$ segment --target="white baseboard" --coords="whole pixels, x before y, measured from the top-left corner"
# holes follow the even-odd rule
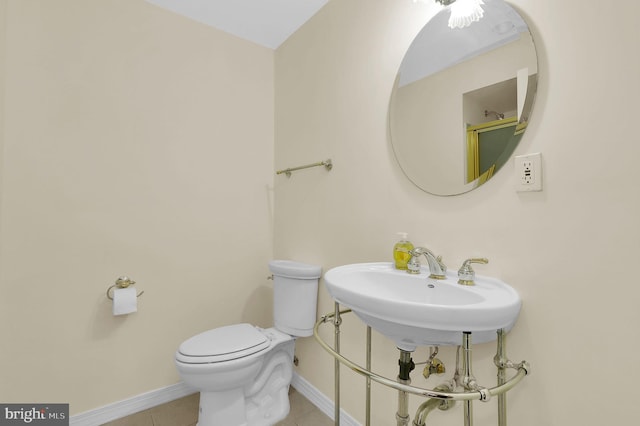
[[[335,406],[334,401],[321,392],[309,382],[301,376],[294,372],[291,385],[295,389],[312,403],[322,412],[333,420],[335,420]],[[363,426],[345,411],[341,408],[340,413],[340,422],[341,426]]]
[[[163,388],[144,393],[131,398],[113,403],[99,408],[75,415],[70,416],[70,426],[98,426],[111,421],[178,399],[192,394],[198,392],[180,381],[179,383]]]
[[[111,421],[134,414],[141,411],[193,394],[197,391],[183,383],[183,381],[173,385],[141,394],[131,398],[113,403],[96,409],[81,413],[70,417],[70,426],[98,426]],[[294,372],[291,385],[322,412],[335,421],[335,406],[334,402],[301,376]],[[340,424],[344,426],[363,426],[341,408]]]

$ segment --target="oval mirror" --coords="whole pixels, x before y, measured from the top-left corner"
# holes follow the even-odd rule
[[[390,137],[393,150],[402,170],[412,182],[425,191],[437,195],[456,195],[475,189],[489,180],[510,158],[527,127],[537,86],[537,55],[529,29],[522,17],[510,6],[501,0],[484,0],[484,17],[461,30],[448,28],[449,8],[445,8],[428,21],[410,46],[401,64],[391,96],[389,114]]]

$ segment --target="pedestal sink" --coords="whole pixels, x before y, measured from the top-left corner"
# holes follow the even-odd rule
[[[521,306],[521,299],[514,289],[500,280],[476,275],[474,286],[465,286],[458,284],[457,273],[448,272],[445,280],[430,279],[428,269],[423,267],[420,274],[416,275],[395,269],[391,262],[377,262],[345,265],[330,269],[324,276],[325,285],[333,299],[343,306],[348,307],[366,324],[394,341],[399,350],[414,351],[417,346],[461,345],[463,332],[471,332],[473,343],[482,343],[495,340],[499,329],[510,330],[516,322]]]

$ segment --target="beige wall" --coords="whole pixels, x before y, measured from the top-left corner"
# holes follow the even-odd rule
[[[5,43],[6,29],[6,12],[7,0],[0,0],[0,164],[2,164],[2,159],[5,129],[4,122],[4,105],[5,101],[4,90],[4,76],[6,65],[5,56],[6,41]],[[0,169],[0,188],[2,184],[2,173]],[[0,194],[0,207],[2,201],[1,192]],[[1,227],[0,229],[0,239],[1,237]],[[1,316],[0,320],[2,320]]]
[[[273,109],[273,51],[232,37],[139,0],[86,1],[82,0],[1,0],[0,23],[7,22],[6,43],[0,43],[0,59],[6,46],[6,74],[1,81],[5,92],[1,201],[0,326],[0,402],[70,402],[73,414],[176,383],[179,379],[172,360],[179,343],[197,332],[228,323],[250,321],[265,326],[271,324],[267,261],[272,258]],[[119,275],[132,276],[145,293],[140,299],[138,312],[127,317],[112,317],[105,291]]]
[[[632,384],[640,380],[637,364],[640,287],[636,284],[634,271],[640,249],[640,194],[634,179],[640,148],[635,124],[640,93],[640,58],[637,53],[639,5],[635,2],[618,2],[615,7],[585,6],[584,1],[517,0],[509,1],[530,23],[539,54],[540,84],[534,112],[517,154],[542,151],[544,167],[544,191],[539,193],[515,193],[513,167],[502,169],[490,183],[466,195],[441,199],[420,191],[405,178],[394,160],[387,136],[387,107],[394,79],[405,50],[424,23],[425,6],[397,0],[344,0],[331,2],[276,52],[276,162],[279,167],[332,157],[335,166],[329,174],[319,168],[276,183],[275,255],[319,263],[325,270],[339,264],[390,259],[396,231],[408,231],[414,243],[424,243],[442,256],[449,267],[456,270],[466,257],[487,256],[491,263],[476,267],[478,273],[497,276],[514,285],[525,301],[521,315],[508,340],[508,354],[515,360],[527,359],[533,366],[532,374],[508,395],[510,424],[537,426],[628,424],[640,415]],[[301,374],[328,395],[333,395],[333,361],[312,339],[301,339],[297,344]],[[364,380],[343,367],[343,403],[348,412],[364,422]],[[397,352],[391,342],[374,333],[373,368],[392,377],[397,373]],[[394,424],[396,398],[393,392],[374,384],[373,425]],[[343,351],[353,359],[364,363],[364,328],[355,317],[345,319]],[[494,384],[493,344],[474,347],[474,370],[481,383]],[[486,404],[474,403],[477,425],[495,425],[496,401]],[[431,420],[442,426],[462,424],[462,408],[459,404],[453,413],[433,412]],[[332,302],[323,288],[318,302],[321,313],[333,310]],[[433,387],[444,378],[423,380],[418,370],[413,375],[415,385]],[[446,379],[453,373],[454,351],[448,347],[441,352],[449,370]],[[424,348],[415,355],[416,361],[427,356]],[[411,415],[419,400],[412,398]]]

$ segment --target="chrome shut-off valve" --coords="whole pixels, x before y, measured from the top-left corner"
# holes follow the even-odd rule
[[[438,353],[439,349],[437,346],[432,348],[431,353],[429,357],[425,363],[426,364],[423,370],[423,377],[427,380],[433,373],[438,375],[443,374],[447,371],[446,370],[444,363],[438,358],[436,356]]]

